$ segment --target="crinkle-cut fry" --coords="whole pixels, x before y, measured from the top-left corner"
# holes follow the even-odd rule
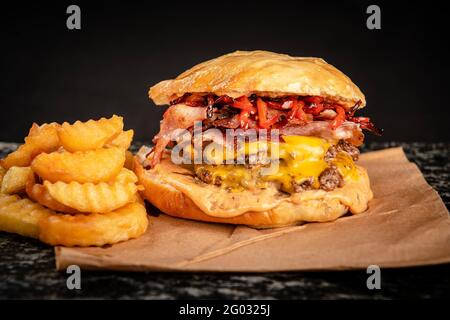
[[[28,135],[25,139],[25,143],[19,146],[18,149],[8,155],[4,159],[0,160],[0,165],[6,169],[8,169],[14,166],[21,167],[29,166],[31,163],[34,157],[43,152],[51,152],[57,150],[60,146],[60,144],[57,132],[59,125],[55,123],[45,124],[38,126],[35,122],[31,128]]]
[[[2,179],[1,185],[0,192],[6,194],[17,194],[25,191],[26,184],[35,177],[30,167],[19,167],[13,166],[7,170]]]
[[[44,185],[47,189],[50,195],[57,201],[80,212],[87,212],[104,213],[112,211],[134,201],[138,186],[134,183],[130,182],[126,183],[118,183],[120,182],[108,183],[102,182],[97,184],[87,183],[81,184],[77,182],[66,183],[62,182],[52,183],[48,181],[44,181]]]
[[[35,158],[32,163],[32,170],[44,180],[52,182],[60,181],[69,183],[73,181],[84,183],[90,182],[93,183],[104,182],[113,180],[121,170],[125,162],[125,150],[116,147],[112,148],[85,151],[80,151],[72,153],[66,151],[49,153],[42,153]]]
[[[26,193],[30,199],[31,199],[45,207],[53,210],[59,212],[73,214],[80,213],[74,209],[64,205],[55,200],[49,193],[47,189],[41,184],[37,184],[34,179],[29,181],[26,185]]]
[[[52,197],[46,187],[42,184],[36,183],[34,178],[28,182],[26,186],[26,192],[29,198],[50,209],[60,212],[64,213],[75,214],[80,213],[79,211],[63,204],[58,201]],[[116,177],[112,183],[118,183],[123,184],[132,183],[136,183],[138,179],[134,172],[125,168],[124,167]]]
[[[40,238],[42,241],[52,245],[77,246],[100,246],[119,242],[138,237],[146,231],[148,224],[147,214],[144,205],[138,202],[134,202],[112,212],[101,214],[96,213],[72,215],[54,214],[40,221],[39,225],[41,233]]]
[[[146,231],[148,225],[147,214],[144,206],[141,201],[131,203],[115,211],[103,214],[83,214],[73,215],[56,213],[28,199],[23,199],[16,195],[8,195],[0,194],[0,230],[25,236],[39,239],[44,242],[51,245],[80,246],[100,246],[119,242],[138,237]]]
[[[106,143],[105,147],[118,147],[127,150],[130,146],[133,139],[134,134],[134,130],[130,129],[131,130],[123,131],[118,134],[115,138],[110,141]]]
[[[40,205],[28,199],[23,199],[17,195],[8,195],[0,194],[0,230],[12,233],[16,233],[21,235],[35,238],[39,238],[39,227],[38,225],[39,221],[44,220],[53,213],[49,210],[44,208]]]
[[[92,150],[101,148],[109,141],[113,139],[123,131],[123,118],[115,115],[113,115],[110,119],[103,118],[96,120],[89,120],[86,122],[76,121],[75,123],[71,124],[64,122],[58,130],[58,135],[62,145],[65,149],[71,152]]]

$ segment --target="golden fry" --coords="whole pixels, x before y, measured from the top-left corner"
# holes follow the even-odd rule
[[[24,167],[30,165],[34,157],[43,152],[51,152],[57,150],[60,146],[57,130],[59,126],[57,123],[44,124],[40,126],[34,123],[31,128],[28,135],[25,139],[25,143],[19,146],[17,150],[11,153],[4,159],[0,160],[0,165],[7,169],[11,168],[13,166]]]
[[[112,183],[106,183],[104,182],[96,184],[89,183],[81,184],[77,182],[66,183],[62,182],[51,183],[48,181],[44,181],[44,185],[51,196],[57,201],[67,206],[75,209],[81,212],[85,212],[106,213],[117,209],[135,200],[135,196],[138,189],[137,185],[134,183],[120,183],[116,182]]]
[[[138,178],[132,170],[133,156],[127,149],[131,146],[134,130],[123,131],[123,117],[114,116],[109,119],[91,120],[84,122],[77,121],[73,124],[65,123],[61,125],[54,123],[41,125],[33,124],[23,145],[0,162],[0,231],[15,233],[35,238],[52,245],[84,246],[112,244],[140,236],[146,231],[148,224],[147,215],[144,204],[137,191],[143,187],[136,185]],[[45,182],[37,183],[35,174],[40,176]],[[14,194],[25,192],[30,199]]]
[[[94,183],[110,181],[119,173],[125,162],[125,150],[116,147],[114,148],[102,149],[87,151],[81,151],[73,153],[62,151],[64,152],[43,153],[37,156],[32,163],[32,170],[43,179],[52,182],[60,181],[69,183],[73,181],[84,183]]]
[[[59,212],[74,214],[79,213],[78,211],[72,208],[66,206],[60,203],[53,198],[42,184],[36,184],[33,178],[27,183],[26,188],[26,193],[30,199],[34,200],[40,204],[45,207],[53,210]]]
[[[134,166],[134,158],[133,153],[127,150],[125,155],[126,157],[125,164],[124,162],[124,167],[130,170],[133,170]]]
[[[16,195],[6,195],[0,194],[0,230],[21,235],[40,239],[42,241],[51,245],[80,246],[89,246],[94,245],[98,246],[115,243],[138,237],[145,232],[148,225],[147,215],[144,205],[139,202],[129,204],[113,212],[102,214],[92,214],[86,215],[82,214],[74,215],[56,213],[43,207],[39,204],[27,199],[23,199]]]
[[[109,119],[103,118],[96,120],[90,120],[86,122],[77,121],[72,124],[66,122],[62,124],[58,131],[59,138],[64,149],[71,152],[92,150],[101,148],[109,141],[113,139],[123,131],[123,118],[115,115]]]
[[[78,246],[101,246],[107,244],[112,244],[134,238],[138,237],[146,231],[148,224],[147,214],[143,204],[136,202],[127,205],[115,211],[103,214],[94,213],[86,215],[85,214],[71,215],[54,214],[45,219],[41,220],[39,224],[40,230],[40,239],[44,242],[53,245]]]
[[[25,188],[28,181],[32,180],[34,176],[33,172],[30,167],[20,167],[12,166],[4,175],[1,184],[0,192],[6,194],[15,194],[20,193],[25,191]]]
[[[128,130],[120,133],[112,140],[104,145],[107,147],[118,147],[127,150],[130,146],[134,135],[134,131],[132,130]]]
[[[23,199],[16,195],[8,195],[0,194],[0,230],[12,233],[16,233],[21,235],[35,238],[39,238],[39,229],[38,224],[40,220],[45,219],[52,213],[50,210],[44,208],[40,205],[28,199]]]

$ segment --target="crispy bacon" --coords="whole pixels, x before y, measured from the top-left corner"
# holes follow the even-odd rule
[[[350,121],[360,124],[360,127],[375,134],[376,135],[381,136],[383,132],[383,129],[376,127],[370,120],[370,118],[366,117],[352,117],[351,116]]]
[[[188,96],[183,103],[189,106],[196,107],[203,107],[205,103],[205,99],[203,96],[196,94],[192,94]]]
[[[176,129],[186,129],[192,127],[196,121],[203,121],[206,117],[207,107],[193,107],[183,104],[176,104],[178,105],[173,105],[166,110],[160,125],[160,130],[153,140],[156,144],[152,153],[153,157],[150,164],[152,167],[159,163],[164,150],[174,137],[173,135]]]
[[[231,129],[236,129],[240,127],[240,115],[238,114],[227,118],[219,119],[212,121],[211,124],[214,127],[226,128]]]

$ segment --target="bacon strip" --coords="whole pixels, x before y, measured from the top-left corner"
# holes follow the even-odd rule
[[[163,116],[163,119],[160,124],[160,130],[153,140],[156,144],[152,153],[153,157],[150,161],[151,168],[158,164],[166,147],[174,137],[173,136],[174,131],[178,129],[186,129],[192,127],[196,121],[202,121],[207,118],[207,107],[193,107],[182,104],[177,104],[169,107],[165,112]]]

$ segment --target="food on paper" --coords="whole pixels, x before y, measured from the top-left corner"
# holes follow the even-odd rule
[[[133,130],[123,131],[123,117],[114,116],[109,119],[91,120],[84,122],[77,121],[72,125],[65,123],[61,125],[53,123],[40,126],[34,123],[24,144],[0,162],[0,230],[35,238],[52,245],[79,246],[100,246],[119,242],[138,237],[146,231],[148,223],[146,210],[142,200],[137,193],[142,187],[137,185],[138,179],[134,172],[126,167],[133,168],[133,155],[128,150],[133,137]]]
[[[109,141],[113,139],[123,131],[123,118],[115,115],[109,119],[103,118],[96,120],[90,120],[86,122],[77,121],[72,124],[66,122],[62,124],[58,131],[59,138],[64,149],[71,152],[91,150],[101,148]]]
[[[1,183],[0,192],[6,194],[17,194],[25,191],[26,184],[33,178],[33,172],[30,167],[17,167],[13,166],[8,169],[4,175]]]
[[[357,86],[344,74],[320,58],[303,58],[263,51],[237,51],[200,64],[171,80],[165,80],[150,88],[149,97],[158,105],[170,104],[161,121],[160,131],[154,138],[155,148],[142,148],[136,157],[134,168],[144,189],[143,196],[162,211],[170,215],[189,219],[247,225],[259,228],[276,227],[300,223],[332,221],[347,213],[357,214],[366,210],[373,196],[366,170],[355,164],[359,154],[358,148],[363,142],[364,130],[380,135],[381,131],[366,117],[356,116],[356,112],[366,105],[365,97]],[[172,153],[165,148],[170,146]]]
[[[47,180],[53,182],[62,181],[68,183],[74,181],[82,183],[90,183],[104,182],[113,180],[123,167],[125,162],[125,150],[116,147],[104,148],[92,150],[71,152],[65,151],[58,151],[50,153],[42,153],[34,159],[31,166],[34,172],[40,176],[43,180]]]

